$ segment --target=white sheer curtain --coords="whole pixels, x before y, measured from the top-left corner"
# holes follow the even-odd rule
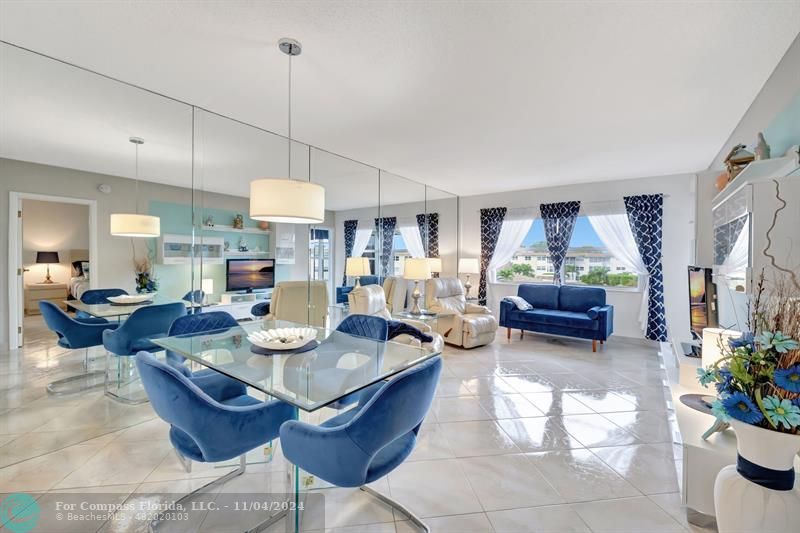
[[[487,269],[488,280],[493,283],[496,282],[496,270],[510,261],[519,248],[530,229],[533,223],[533,219],[516,219],[514,220],[504,220],[501,229],[497,244]]]
[[[373,227],[365,228],[357,227],[352,252],[352,257],[361,257],[366,249],[373,231]]]
[[[639,316],[639,321],[643,331],[646,330],[647,323],[648,301],[649,278],[646,267],[637,248],[627,215],[623,214],[611,214],[607,215],[593,215],[588,217],[590,223],[598,236],[610,253],[628,270],[644,277],[645,282]]]
[[[399,230],[403,239],[412,258],[422,258],[426,257],[425,249],[423,244],[418,225],[414,222],[413,226],[405,224],[399,226]]]

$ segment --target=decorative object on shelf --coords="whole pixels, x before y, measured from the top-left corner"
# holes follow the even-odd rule
[[[228,252],[230,249],[230,242],[226,240],[225,239],[223,246],[223,248],[224,252]]]
[[[152,238],[160,236],[160,218],[155,216],[139,214],[139,146],[143,144],[144,140],[138,137],[130,137],[128,141],[135,145],[135,175],[136,197],[136,208],[135,213],[115,213],[110,215],[110,233],[115,236]]]
[[[269,229],[269,222],[263,220],[258,222],[258,228],[265,231]]]
[[[738,464],[724,467],[716,478],[714,497],[719,533],[739,531],[791,531],[796,523],[796,516],[790,511],[800,508],[800,493],[794,490],[794,457],[800,449],[800,344],[800,317],[795,308],[800,292],[784,280],[777,279],[768,293],[765,288],[763,272],[752,296],[749,324],[753,324],[753,331],[744,333],[738,338],[720,341],[721,357],[710,366],[698,369],[698,381],[704,385],[715,384],[717,398],[712,404],[712,413],[721,421],[732,425],[737,436]]]
[[[468,301],[470,298],[470,290],[472,286],[470,279],[471,274],[480,274],[480,266],[477,258],[459,258],[459,267],[458,269],[460,274],[466,274],[466,280],[464,284],[465,290],[465,297]]]
[[[50,265],[60,263],[59,259],[58,252],[52,251],[38,251],[36,257],[36,264],[46,264],[46,278],[40,283],[50,284],[55,282],[51,279],[50,270]]]
[[[412,294],[413,305],[410,312],[414,315],[421,315],[423,312],[419,305],[419,301],[421,294],[419,287],[419,281],[426,280],[431,278],[430,261],[426,258],[405,258],[403,279],[413,280],[415,282]]]
[[[717,192],[721,192],[726,187],[730,180],[730,176],[729,171],[725,170],[718,175],[715,180],[715,187]]]
[[[249,251],[248,245],[246,241],[243,236],[239,238],[238,249],[241,252],[245,252]]]
[[[754,151],[754,156],[755,160],[765,160],[770,158],[770,146],[768,145],[762,132],[759,132],[757,138],[757,144]]]
[[[302,48],[300,43],[294,39],[282,38],[278,42],[279,50],[289,56],[288,89],[288,171],[285,179],[266,178],[252,181],[250,185],[250,218],[261,221],[300,224],[322,223],[325,216],[325,190],[321,185],[311,183],[311,150],[309,146],[309,182],[293,181],[291,172],[292,156],[292,92],[291,88],[292,78],[292,57],[300,55]]]
[[[346,262],[345,275],[348,276],[355,277],[355,288],[360,287],[360,276],[367,276],[371,275],[369,259],[365,257],[347,257]]]
[[[740,144],[733,147],[725,159],[725,163],[729,176],[729,182],[733,180],[745,167],[755,159],[754,154],[746,150],[746,145]]]
[[[214,219],[212,215],[208,215],[204,221],[204,225],[207,227],[214,227]]]
[[[244,223],[242,214],[238,214],[234,217],[233,221],[232,228],[236,230],[240,230],[244,229]]]

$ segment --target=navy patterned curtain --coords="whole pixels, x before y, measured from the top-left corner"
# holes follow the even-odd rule
[[[554,270],[553,282],[557,285],[562,284],[562,279],[564,262],[580,207],[580,201],[571,201],[558,203],[540,204],[540,209],[543,222],[548,249]]]
[[[504,206],[494,208],[480,209],[480,231],[481,245],[480,268],[480,279],[478,293],[479,303],[486,306],[487,292],[487,269],[495,250],[502,226],[507,210]]]
[[[358,224],[358,220],[344,220],[344,236],[345,258],[351,257],[354,245],[356,232]],[[343,276],[342,286],[346,286],[347,282],[346,272]]]
[[[427,253],[427,256],[432,258],[439,257],[439,246],[438,229],[439,217],[438,213],[429,213],[425,214],[417,214],[416,218],[422,241]]]
[[[383,217],[381,218],[375,218],[375,226],[378,233],[379,239],[378,243],[380,247],[380,271],[381,281],[394,274],[393,273],[393,259],[392,255],[393,249],[394,234],[396,225],[396,217]]]
[[[667,341],[667,328],[665,316],[662,262],[662,236],[663,196],[659,194],[624,197],[627,215],[638,250],[647,269],[649,277],[648,302],[648,318],[646,332],[646,338],[652,340]]]

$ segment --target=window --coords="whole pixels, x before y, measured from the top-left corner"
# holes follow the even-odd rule
[[[579,216],[577,220],[564,263],[565,275],[564,283],[569,284],[637,288],[639,282],[637,274],[629,271],[622,265],[606,250],[586,216]],[[545,239],[543,221],[536,219],[519,249],[510,262],[498,269],[496,274],[498,281],[515,282],[541,282],[552,283],[554,270]]]

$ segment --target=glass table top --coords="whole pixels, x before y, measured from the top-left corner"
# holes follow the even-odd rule
[[[73,308],[84,312],[94,317],[101,318],[123,317],[131,314],[138,309],[152,305],[164,304],[178,302],[183,302],[187,308],[192,307],[200,307],[200,304],[190,302],[173,298],[162,297],[156,294],[152,303],[146,304],[124,305],[113,305],[109,303],[97,304],[88,304],[84,303],[79,300],[64,300],[63,303]]]
[[[227,330],[157,339],[155,343],[188,359],[225,374],[267,394],[308,412],[315,411],[348,395],[414,366],[439,354],[423,348],[392,342],[381,342],[323,328],[316,328],[319,347],[303,353],[279,353],[272,355],[261,355],[251,351],[251,343],[247,340],[248,333],[262,329],[309,326],[283,321],[270,321],[245,324]]]

